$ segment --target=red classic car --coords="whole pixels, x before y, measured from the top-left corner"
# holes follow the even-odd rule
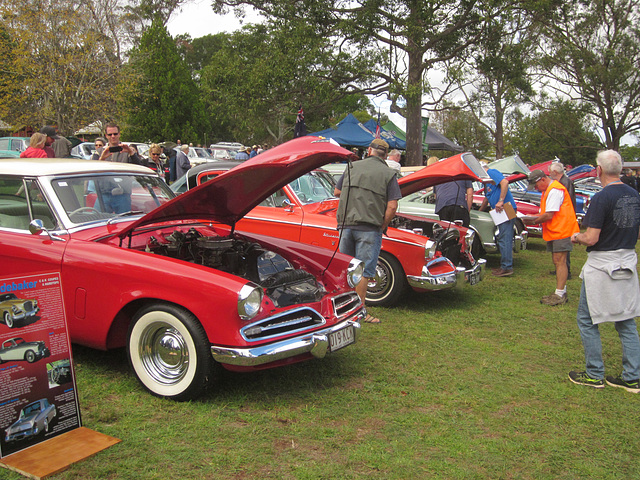
[[[167,185],[147,168],[131,164],[55,159],[0,160],[0,262],[4,279],[59,271],[71,342],[99,349],[125,347],[136,377],[153,394],[178,400],[192,399],[216,381],[219,367],[237,371],[268,368],[324,356],[354,342],[366,311],[352,287],[362,278],[362,262],[341,254],[287,240],[235,232],[235,224],[248,211],[290,181],[328,161],[344,161],[352,154],[332,143],[306,139],[246,162],[236,169],[176,198]]]
[[[371,305],[393,305],[407,288],[417,291],[432,291],[452,288],[465,282],[475,284],[483,278],[486,261],[475,257],[472,251],[480,249],[473,230],[446,222],[439,222],[415,216],[398,214],[383,238],[376,276],[369,285],[366,301]],[[292,239],[310,245],[317,245],[336,251],[339,239],[336,218],[338,199],[333,196],[334,180],[327,172],[314,171],[293,181],[267,198],[237,223],[237,230],[271,235],[283,239]],[[399,182],[403,195],[440,183],[458,179],[485,180],[489,177],[472,154],[466,153],[455,156],[402,178]],[[179,191],[198,185],[215,175],[225,176],[224,169],[215,163],[195,167],[174,187]]]

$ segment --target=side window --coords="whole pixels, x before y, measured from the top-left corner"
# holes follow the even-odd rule
[[[42,220],[44,227],[48,229],[55,229],[57,226],[57,222],[53,213],[37,183],[33,180],[26,180],[25,183],[27,187],[26,190],[27,190],[31,207],[31,219],[38,219]]]
[[[0,150],[9,150],[9,139],[0,139]]]
[[[30,221],[29,208],[24,184],[22,179],[10,178],[0,178],[0,227],[19,229],[27,229]]]
[[[55,217],[45,200],[40,189],[35,181],[10,178],[0,178],[0,227],[27,230],[30,222],[34,218],[38,218],[42,220],[45,227],[49,229],[54,229],[57,224]]]

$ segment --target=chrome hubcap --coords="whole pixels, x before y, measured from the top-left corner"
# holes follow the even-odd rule
[[[189,351],[183,336],[173,327],[164,323],[157,323],[147,327],[140,338],[139,351],[141,361],[148,374],[156,381],[163,384],[169,385],[178,383],[186,374],[189,364]]]

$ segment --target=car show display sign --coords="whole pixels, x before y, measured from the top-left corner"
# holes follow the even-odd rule
[[[74,374],[72,364],[70,341],[65,320],[60,276],[57,272],[14,278],[0,278],[0,459],[80,427],[81,421]]]

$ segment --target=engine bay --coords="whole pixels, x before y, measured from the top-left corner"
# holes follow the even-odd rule
[[[263,287],[267,296],[269,296],[276,306],[281,307],[320,301],[327,292],[312,274],[302,269],[295,269],[289,261],[277,253],[262,247],[259,243],[246,241],[230,236],[204,235],[192,226],[187,230],[180,228],[150,236],[147,242],[145,251],[209,267],[241,277]]]
[[[397,214],[389,226],[425,236],[436,243],[436,251],[451,261],[455,265],[459,265],[469,269],[475,262],[474,256],[471,252],[467,252],[463,242],[460,238],[461,234],[460,230],[454,226],[450,228],[446,228],[439,223]],[[479,244],[477,238],[474,238],[474,243]]]

